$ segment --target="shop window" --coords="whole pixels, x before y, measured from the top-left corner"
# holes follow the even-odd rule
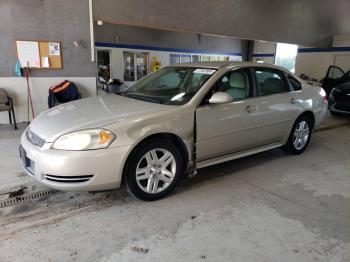
[[[147,75],[149,70],[148,69],[149,65],[148,59],[149,61],[149,53],[143,52],[132,52],[124,51],[123,54],[124,77],[124,81],[136,81]]]
[[[204,55],[201,56],[201,61],[210,61],[210,56]]]
[[[170,64],[173,64],[180,63],[180,54],[170,54]]]
[[[210,56],[210,61],[219,61],[219,56]]]
[[[200,62],[200,56],[198,55],[192,55],[192,62]]]
[[[148,74],[148,53],[136,53],[136,58],[137,76],[137,80],[141,79],[142,78]]]
[[[181,54],[181,63],[190,62],[191,62],[191,55],[187,54]]]
[[[134,71],[135,73],[134,67],[135,69],[134,57],[134,53],[132,52],[123,52],[123,56],[124,72],[124,81],[135,81],[135,76]]]

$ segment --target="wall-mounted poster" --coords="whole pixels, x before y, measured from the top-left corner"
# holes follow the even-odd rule
[[[59,56],[60,54],[60,47],[58,42],[49,42],[49,55],[52,56]]]
[[[39,49],[39,45],[37,41],[16,41],[17,53],[17,54],[20,64],[21,67],[39,68],[41,67]]]

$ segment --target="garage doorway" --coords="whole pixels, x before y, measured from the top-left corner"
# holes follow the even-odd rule
[[[294,73],[295,71],[295,65],[298,47],[297,45],[281,43],[277,43],[276,47],[275,64],[279,66],[281,66],[289,70]]]
[[[97,50],[97,74],[100,79],[100,77],[107,81],[109,81],[109,80],[111,76],[111,70],[110,61],[111,63],[110,54],[110,50]]]

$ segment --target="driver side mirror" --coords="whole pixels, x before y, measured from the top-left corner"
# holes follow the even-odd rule
[[[233,98],[228,93],[224,92],[217,92],[212,95],[213,96],[209,99],[209,103],[212,104],[221,104],[228,103],[233,101]]]

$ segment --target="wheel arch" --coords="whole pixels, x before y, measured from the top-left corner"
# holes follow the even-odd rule
[[[176,146],[178,147],[182,154],[181,155],[183,158],[185,167],[187,167],[187,164],[190,158],[190,153],[186,144],[179,136],[173,133],[167,132],[159,132],[161,133],[157,133],[149,135],[143,138],[137,143],[135,145],[129,152],[124,162],[122,176],[122,183],[124,183],[125,179],[125,175],[128,163],[130,159],[130,158],[135,151],[136,150],[146,142],[156,138],[161,138],[166,139],[170,141]]]
[[[299,119],[301,117],[305,116],[311,119],[312,123],[312,124],[311,128],[313,129],[315,125],[315,121],[316,121],[314,113],[311,111],[305,111],[299,115],[297,119]]]

